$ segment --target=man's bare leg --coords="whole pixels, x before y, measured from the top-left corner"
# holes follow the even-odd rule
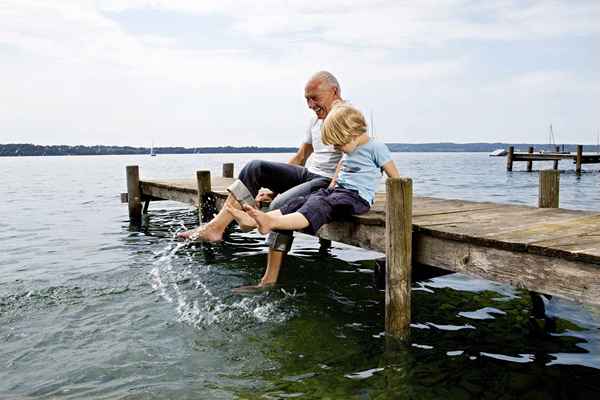
[[[257,285],[253,285],[243,286],[232,289],[233,292],[241,294],[248,293],[255,293],[273,286],[277,282],[280,269],[286,253],[272,249],[269,249],[267,263],[267,267],[261,280]]]
[[[278,251],[273,249],[269,249],[266,269],[260,282],[257,286],[262,287],[269,286],[275,284],[277,281],[281,266],[286,253]]]
[[[209,222],[194,229],[178,233],[177,237],[194,241],[199,241],[216,242],[222,240],[223,233],[227,227],[234,219],[232,215],[226,210],[226,206],[235,207],[239,207],[238,202],[230,194],[225,202],[224,206],[214,218]]]

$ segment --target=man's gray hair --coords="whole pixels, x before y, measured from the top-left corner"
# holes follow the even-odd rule
[[[337,80],[334,75],[327,71],[320,71],[313,75],[314,76],[310,79],[313,80],[318,80],[325,83],[330,86],[328,87],[333,87],[337,88],[339,93],[341,88]]]

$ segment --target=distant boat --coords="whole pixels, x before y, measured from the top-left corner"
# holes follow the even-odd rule
[[[150,151],[150,156],[156,156],[156,152],[155,154],[154,149],[153,143],[152,143]]]
[[[507,151],[504,149],[497,149],[488,154],[490,155],[488,156],[505,156],[507,155]]]

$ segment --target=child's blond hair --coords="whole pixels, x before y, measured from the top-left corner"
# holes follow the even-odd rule
[[[343,145],[350,142],[353,136],[358,136],[367,132],[367,125],[363,114],[355,108],[345,103],[341,103],[333,107],[325,119],[322,130],[322,140],[325,145]]]

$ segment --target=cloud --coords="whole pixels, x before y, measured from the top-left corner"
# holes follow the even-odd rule
[[[439,125],[473,130],[455,139],[477,136],[486,124],[479,114],[500,122],[504,117],[486,104],[493,103],[497,109],[520,113],[502,93],[519,93],[520,108],[545,103],[547,93],[559,93],[564,108],[576,108],[580,101],[598,102],[598,78],[591,71],[600,63],[594,48],[600,29],[600,3],[593,1],[504,1],[484,2],[461,0],[437,1],[332,1],[321,4],[305,1],[228,1],[136,0],[36,2],[8,0],[0,4],[0,73],[7,78],[0,95],[4,110],[0,118],[1,141],[54,141],[42,132],[50,129],[65,143],[145,144],[148,135],[163,136],[168,132],[173,145],[199,145],[198,131],[208,134],[201,139],[206,145],[237,144],[296,145],[309,117],[301,94],[306,78],[316,70],[328,69],[339,75],[344,95],[366,109],[374,110],[387,141],[444,141]],[[555,48],[550,65],[531,56],[548,46]],[[504,120],[501,129],[492,127],[483,139],[501,140],[507,133]],[[592,125],[594,113],[582,105],[578,123]],[[161,28],[180,22],[177,16],[191,17],[190,25],[178,30]],[[568,58],[579,47],[582,60],[575,66]],[[145,28],[141,31],[130,28],[132,17]],[[250,138],[248,131],[261,132],[257,139]],[[399,123],[394,117],[400,112],[404,115]],[[512,125],[513,132],[526,131]],[[152,21],[145,13],[152,10]],[[532,118],[547,118],[541,113]]]

